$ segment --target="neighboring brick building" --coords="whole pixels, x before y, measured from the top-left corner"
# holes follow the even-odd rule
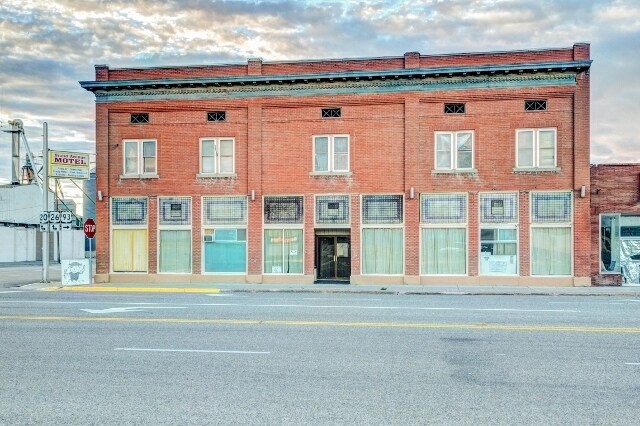
[[[640,285],[640,164],[634,164],[607,164],[591,166],[591,225],[592,273],[594,285]]]
[[[401,57],[267,62],[251,58],[246,65],[232,65],[121,69],[96,66],[96,81],[83,81],[80,86],[96,94],[97,206],[97,281],[180,281],[309,283],[325,279],[360,283],[554,285],[590,285],[589,169],[590,45],[578,44],[568,48],[522,51],[437,55],[410,52]]]

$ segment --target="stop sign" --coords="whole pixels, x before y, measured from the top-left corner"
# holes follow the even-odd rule
[[[83,226],[84,233],[86,237],[91,239],[94,238],[96,231],[96,226],[95,222],[92,218],[88,218],[84,223],[84,228]]]

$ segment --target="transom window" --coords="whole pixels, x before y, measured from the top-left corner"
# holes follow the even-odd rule
[[[316,223],[326,225],[344,225],[349,224],[349,195],[332,195],[320,196],[320,195],[316,197]]]
[[[554,127],[544,129],[520,129],[516,131],[517,155],[517,167],[522,168],[551,168],[556,166],[557,161],[556,157],[557,131]]]
[[[435,136],[436,142],[436,169],[442,170],[463,169],[473,169],[473,132],[469,131],[459,131],[457,132],[436,132]]]
[[[322,118],[336,118],[341,117],[341,108],[322,108],[321,113]]]
[[[147,222],[147,210],[148,202],[147,198],[139,197],[113,197],[111,205],[112,207],[112,225],[127,225],[146,226]]]
[[[445,103],[444,106],[444,113],[447,114],[464,114],[465,112],[465,104],[463,103]]]
[[[460,223],[466,223],[467,209],[466,205],[467,199],[465,193],[442,193],[438,194],[435,193],[431,194],[421,194],[421,211],[420,213],[421,223],[427,224]]]
[[[525,100],[524,107],[525,111],[543,111],[547,109],[547,101],[545,100]]]
[[[191,225],[191,199],[188,197],[160,197],[158,202],[159,206],[159,216],[158,221],[159,225]]]
[[[212,122],[217,122],[226,121],[226,112],[224,111],[211,111],[207,112],[207,121]]]
[[[532,222],[537,223],[570,223],[572,220],[572,192],[534,192],[531,194],[532,202]]]
[[[147,113],[132,113],[130,116],[130,123],[135,124],[142,124],[149,123],[149,114]]]
[[[518,193],[482,193],[480,196],[480,223],[518,223]]]
[[[124,175],[132,175],[155,174],[157,173],[157,155],[156,150],[157,140],[124,140]]]
[[[203,214],[202,221],[203,225],[246,225],[247,221],[247,197],[241,196],[220,196],[218,197],[203,197]]]
[[[403,224],[403,199],[402,195],[364,195],[362,198],[362,224]]]
[[[349,172],[349,135],[322,135],[320,136],[314,136],[314,172]]]
[[[303,223],[303,196],[266,196],[264,199],[264,224],[299,224]]]
[[[234,138],[202,138],[200,141],[200,174],[234,174]]]

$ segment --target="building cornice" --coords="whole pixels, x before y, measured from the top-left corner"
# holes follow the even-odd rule
[[[421,87],[439,85],[452,86],[442,81],[453,80],[458,84],[464,81],[472,84],[479,81],[488,82],[502,80],[497,77],[506,77],[507,81],[521,81],[525,79],[533,81],[541,81],[540,76],[555,76],[562,74],[575,75],[589,70],[592,61],[588,60],[574,61],[471,66],[397,69],[298,74],[225,76],[221,77],[171,78],[118,80],[80,81],[81,87],[96,94],[98,98],[110,97],[119,98],[133,96],[143,96],[147,99],[157,97],[162,93],[166,95],[177,93],[231,93],[242,94],[238,97],[258,96],[257,92],[264,93],[297,91],[302,94],[311,84],[316,90],[327,91],[332,85],[342,89],[346,87],[360,88],[364,87],[381,88],[406,87],[410,86]]]

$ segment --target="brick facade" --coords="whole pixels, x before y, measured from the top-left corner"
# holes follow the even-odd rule
[[[231,65],[133,69],[112,69],[104,65],[96,66],[96,80],[80,84],[96,94],[97,189],[103,194],[96,207],[98,281],[149,281],[190,280],[311,283],[318,271],[318,228],[315,224],[315,196],[319,194],[346,194],[350,201],[350,220],[346,233],[350,240],[350,283],[558,285],[588,285],[593,271],[589,179],[589,45],[579,43],[570,48],[540,50],[427,56],[412,51],[400,57],[283,62],[271,63],[252,58],[246,65]],[[424,274],[421,267],[421,195],[435,193],[466,193],[466,265],[464,274]],[[238,274],[204,273],[202,196],[239,196],[247,196],[246,272]],[[571,272],[543,276],[532,272],[531,196],[532,192],[571,192]],[[363,274],[361,195],[402,195],[402,274]],[[483,274],[480,270],[480,193],[516,193],[518,198],[516,274]],[[288,275],[265,272],[264,196],[304,196],[303,247],[288,252],[303,256],[303,273]],[[147,231],[147,270],[134,273],[113,272],[111,201],[114,197],[148,197]],[[171,196],[191,196],[191,273],[158,273],[158,199]],[[555,166],[517,168],[516,130],[520,129],[555,129]],[[436,132],[472,131],[472,169],[436,170]],[[347,135],[350,160],[347,173],[317,173],[314,169],[314,135]],[[200,139],[225,137],[234,139],[234,173],[222,176],[201,176]],[[149,176],[127,176],[124,170],[125,140],[156,140],[157,173]],[[523,104],[530,99],[547,101],[545,110],[526,111]],[[464,103],[464,114],[445,114],[444,103]],[[149,113],[149,123],[131,124],[131,113]],[[225,121],[207,121],[207,111],[225,111]],[[340,117],[322,118],[321,108],[340,108]]]
[[[613,270],[607,271],[600,253],[602,247],[601,234],[601,216],[606,215],[617,215],[640,216],[640,164],[611,164],[593,165],[590,170],[591,176],[591,271],[593,285],[604,286],[618,286],[623,284],[624,279],[622,271],[612,268]]]

